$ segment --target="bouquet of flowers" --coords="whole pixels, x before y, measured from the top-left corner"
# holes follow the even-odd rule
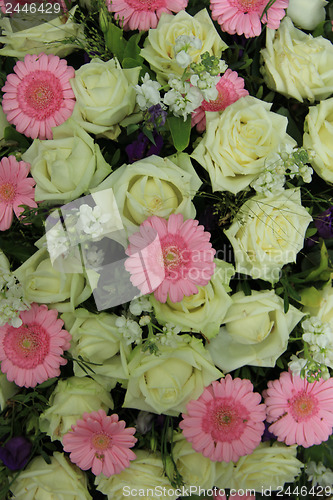
[[[330,498],[333,493],[333,204],[333,64],[332,1],[313,0],[1,0],[0,211],[0,498],[23,500],[70,500],[143,498],[286,499]]]

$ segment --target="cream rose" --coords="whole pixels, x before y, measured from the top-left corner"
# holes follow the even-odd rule
[[[287,14],[292,20],[294,24],[303,29],[308,30],[313,30],[317,25],[325,20],[326,13],[325,6],[328,2],[325,0],[289,0],[289,5],[287,9]]]
[[[304,126],[303,147],[314,152],[311,159],[311,164],[318,175],[328,182],[333,183],[333,98],[331,98],[320,102],[318,105],[309,107],[309,112],[305,119]]]
[[[217,463],[217,478],[214,484],[219,488],[243,489],[254,490],[257,492],[262,492],[262,488],[267,489],[276,490],[283,487],[285,483],[292,483],[296,477],[300,474],[303,463],[296,458],[297,450],[297,445],[288,446],[284,444],[276,442],[271,446],[269,442],[262,442],[251,454],[242,457],[233,465],[231,475],[229,464],[222,462]]]
[[[14,273],[23,286],[26,300],[42,304],[46,304],[51,308],[56,308],[59,312],[72,311],[82,302],[84,302],[91,294],[91,289],[84,274],[74,273],[63,273],[56,270],[52,265],[46,248],[42,248],[25,261]]]
[[[156,500],[156,495],[152,492],[157,488],[162,492],[166,490],[167,494],[161,494],[158,498],[166,498],[169,500],[175,500],[179,495],[175,494],[171,485],[163,470],[163,465],[160,454],[138,449],[135,452],[137,458],[131,462],[129,467],[125,469],[120,473],[107,478],[102,474],[96,477],[95,484],[98,490],[107,495],[108,500],[124,500],[127,498],[133,498],[137,497],[146,500]]]
[[[332,69],[333,65],[333,47],[330,41],[320,36],[315,38],[294,27],[291,20],[288,16],[281,22],[278,31],[267,29],[266,48],[261,50],[262,59],[264,64],[261,69],[265,81],[268,87],[288,97],[292,97],[301,102],[305,99],[312,101],[325,99],[331,95],[333,91]]]
[[[194,218],[196,213],[192,200],[201,184],[201,180],[196,173],[187,154],[183,153],[165,158],[161,158],[154,155],[136,162],[129,166],[125,164],[114,172],[99,186],[98,190],[112,188],[119,211],[125,228],[132,234],[142,222],[152,215],[167,218],[173,213],[182,213],[185,219]]]
[[[2,36],[0,36],[0,43],[5,45],[0,50],[0,55],[24,59],[26,54],[36,54],[43,53],[56,55],[62,58],[80,48],[80,43],[64,43],[64,39],[74,38],[79,42],[84,40],[84,31],[82,25],[74,21],[74,16],[77,6],[75,6],[64,16],[55,17],[50,20],[46,20],[44,15],[37,12],[25,15],[25,19],[17,18],[4,18],[0,20],[0,28],[2,28]],[[40,24],[36,24],[38,19],[40,19]]]
[[[228,47],[222,40],[218,34],[206,9],[203,9],[193,17],[183,10],[174,15],[163,13],[162,14],[156,29],[150,29],[141,52],[141,56],[145,58],[156,73],[158,81],[165,82],[169,79],[171,74],[182,76],[184,69],[176,62],[174,51],[176,40],[180,35],[194,36],[202,42],[201,48],[190,50],[189,54],[194,62],[200,62],[200,55],[208,51],[210,55],[214,55],[220,58],[222,51]]]
[[[59,380],[56,387],[52,393],[49,400],[49,407],[39,416],[40,430],[50,436],[51,440],[62,440],[63,435],[67,433],[76,422],[86,412],[90,413],[102,409],[106,411],[113,408],[113,402],[108,390],[89,377],[77,377],[73,376],[65,380]]]
[[[89,372],[89,376],[91,377],[107,389],[110,390],[121,380],[127,379],[128,377],[126,360],[130,351],[130,347],[123,342],[121,333],[115,323],[118,316],[102,312],[98,314],[94,314],[84,309],[76,309],[74,313],[64,313],[61,317],[65,323],[65,327],[71,334],[72,338],[70,352],[76,360],[80,355],[85,361],[97,364],[89,366],[93,369],[94,373]],[[83,377],[87,374],[77,363],[74,363],[74,372],[75,376]]]
[[[216,118],[207,121],[205,134],[191,156],[201,164],[209,173],[212,185],[213,191],[230,191],[235,194],[249,186],[252,181],[265,169],[265,161],[268,155],[278,150],[280,144],[296,145],[295,141],[285,132],[288,122],[287,118],[270,111],[271,104],[250,96],[245,96],[226,108],[223,113]]]
[[[215,485],[216,471],[216,462],[214,462],[200,453],[194,451],[190,442],[186,439],[182,433],[176,433],[175,431],[173,439],[174,446],[173,447],[173,457],[178,471],[182,477],[186,487],[193,486],[204,489],[211,489]]]
[[[205,387],[222,376],[221,372],[213,365],[210,355],[206,350],[200,340],[188,335],[177,336],[176,345],[158,344],[159,351],[158,355],[151,355],[141,351],[141,346],[137,346],[133,351],[132,358],[129,362],[128,367],[130,376],[123,406],[174,416],[178,416],[180,412],[185,411],[186,405],[190,400],[195,399],[202,393]]]
[[[140,68],[136,68],[122,69],[119,63],[116,59],[111,59],[105,62],[96,57],[89,63],[81,66],[75,73],[75,77],[70,81],[76,98],[76,106],[80,113],[77,117],[78,123],[87,131],[94,134],[102,134],[114,140],[119,135],[120,131],[119,123],[126,117],[133,113],[136,103],[136,94],[134,86],[138,83]]]
[[[231,296],[232,302],[224,319],[225,327],[220,329],[220,333],[206,346],[214,362],[223,372],[228,372],[246,365],[270,367],[274,367],[277,359],[287,348],[289,335],[304,314],[290,304],[288,312],[284,314],[284,304],[282,299],[275,294],[274,290],[266,291],[252,291],[251,295],[247,296],[242,292],[238,292]]]
[[[155,315],[159,322],[164,324],[169,322],[181,327],[181,331],[201,332],[207,338],[212,338],[217,334],[227,311],[232,302],[227,292],[231,290],[228,286],[230,280],[234,273],[234,269],[232,265],[216,258],[214,261],[216,265],[215,272],[208,285],[202,287],[198,287],[198,293],[184,298],[181,302],[173,303],[168,299],[165,304],[156,300],[152,294],[150,300],[153,306]]]
[[[51,459],[51,463],[47,464],[41,456],[34,458],[25,469],[20,473],[11,486],[11,490],[16,500],[91,500],[92,498],[87,489],[87,476],[78,467],[73,464],[61,452],[55,452]]]
[[[225,233],[233,246],[236,262],[236,271],[251,276],[256,279],[263,279],[272,283],[278,282],[281,268],[289,262],[295,262],[297,254],[303,247],[306,229],[312,219],[308,212],[301,204],[300,189],[289,189],[280,194],[267,198],[260,195],[255,196],[244,203],[231,226]]]
[[[111,171],[111,166],[106,163],[98,145],[93,140],[89,134],[76,124],[71,117],[62,125],[53,129],[53,140],[42,140],[36,139],[27,151],[22,155],[22,159],[31,164],[31,173],[36,182],[35,197],[37,201],[45,200],[54,203],[67,203],[77,198],[90,189],[98,186]]]

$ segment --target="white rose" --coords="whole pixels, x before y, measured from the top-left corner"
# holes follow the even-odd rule
[[[307,211],[301,204],[300,189],[289,189],[280,194],[268,198],[258,195],[246,201],[239,211],[231,226],[225,233],[233,246],[236,262],[236,271],[249,275],[256,279],[262,279],[274,283],[279,280],[280,270],[285,264],[296,261],[297,253],[302,249],[306,230],[312,218]]]
[[[64,313],[61,317],[65,323],[65,327],[70,333],[72,337],[70,352],[76,360],[80,356],[87,362],[95,363],[95,365],[89,365],[95,373],[89,372],[90,376],[104,387],[110,390],[115,386],[117,382],[128,377],[126,359],[129,354],[130,348],[122,340],[122,334],[116,326],[116,321],[118,317],[114,314],[110,314],[103,312],[98,314],[94,314],[84,309],[77,309],[72,313]],[[77,363],[74,363],[74,372],[75,376],[83,377],[87,374]]]
[[[114,172],[99,186],[98,190],[112,188],[115,198],[124,226],[132,234],[140,224],[150,216],[154,215],[168,219],[171,213],[182,213],[185,219],[194,218],[196,213],[192,200],[201,184],[201,180],[196,173],[187,154],[183,153],[165,158],[161,158],[154,155],[136,162],[129,166],[125,164]]]
[[[158,498],[165,498],[169,500],[175,500],[179,496],[174,493],[171,485],[163,470],[163,465],[160,454],[138,449],[140,450],[135,450],[137,458],[129,463],[131,465],[120,473],[107,478],[102,474],[96,477],[95,484],[98,490],[107,495],[108,500],[124,500],[127,498],[133,498],[137,497],[146,500],[156,500],[156,496],[153,491],[157,488],[156,492],[160,492]],[[166,494],[163,493],[165,488]]]
[[[264,65],[261,69],[265,81],[268,87],[288,97],[292,97],[301,102],[305,99],[312,101],[325,99],[331,95],[333,91],[332,69],[333,65],[333,46],[330,41],[320,36],[315,38],[294,27],[291,20],[288,16],[281,22],[278,31],[267,29],[266,48],[261,50]]]
[[[325,0],[289,0],[289,5],[287,9],[287,14],[292,20],[294,24],[303,29],[308,30],[312,30],[320,23],[325,20],[326,13],[325,6],[328,2]]]
[[[64,39],[73,38],[84,41],[84,30],[82,25],[72,20],[78,6],[74,6],[65,16],[59,16],[45,22],[45,14],[31,13],[26,20],[19,18],[9,18],[5,17],[0,20],[0,28],[2,28],[2,36],[0,36],[0,43],[5,44],[0,50],[0,55],[14,57],[24,60],[25,54],[38,54],[42,52],[47,54],[58,55],[61,59],[81,47],[76,43],[64,43]],[[36,24],[39,15],[41,24]]]
[[[158,355],[152,355],[141,350],[141,346],[137,346],[133,351],[132,358],[129,362],[128,367],[130,376],[123,406],[127,408],[133,408],[176,416],[181,412],[186,410],[186,405],[190,400],[195,399],[202,393],[205,387],[222,376],[221,372],[213,365],[210,355],[206,350],[200,340],[188,335],[177,336],[177,347],[158,343]]]
[[[301,301],[304,306],[303,311],[311,316],[316,316],[320,318],[322,322],[329,323],[333,332],[333,292],[332,281],[330,280],[321,290],[317,290],[317,289],[313,287],[309,289],[305,289],[301,294],[302,299]]]
[[[95,57],[90,63],[81,66],[75,73],[75,77],[70,81],[76,98],[76,107],[79,111],[81,115],[81,119],[77,116],[79,124],[87,131],[94,134],[102,134],[112,139],[116,139],[120,132],[119,123],[126,117],[133,113],[136,103],[136,94],[134,86],[138,83],[140,68],[136,68],[122,69],[119,63],[116,59],[111,59],[105,62]]]
[[[304,126],[303,146],[308,149],[314,152],[310,161],[312,166],[318,175],[328,182],[333,183],[333,98],[325,100],[321,101],[318,105],[309,107],[309,114],[305,117]]]
[[[11,490],[16,500],[93,500],[87,489],[87,476],[77,467],[73,464],[61,453],[55,452],[51,459],[51,463],[47,464],[43,457],[39,456],[33,459],[25,469],[20,473],[11,486]]]
[[[176,433],[175,431],[173,439],[174,446],[173,447],[173,457],[178,471],[182,477],[186,487],[194,486],[198,488],[207,489],[213,488],[216,476],[216,462],[213,461],[199,453],[194,451],[190,442],[186,439],[182,433]]]
[[[225,327],[221,328],[220,333],[206,346],[214,362],[223,372],[228,372],[246,365],[270,367],[274,367],[277,359],[287,348],[290,334],[296,325],[305,314],[300,311],[290,304],[288,312],[284,314],[284,304],[282,298],[276,295],[274,290],[266,291],[257,291],[253,290],[250,296],[246,296],[243,292],[238,292],[231,296],[232,302],[224,319]]]
[[[270,111],[271,105],[252,96],[245,96],[229,106],[217,117],[207,121],[205,134],[191,156],[199,162],[209,173],[213,191],[230,191],[235,194],[244,189],[266,168],[265,160],[272,153],[276,152],[281,144],[295,146],[295,142],[286,132],[288,122],[287,118]]]
[[[76,422],[85,412],[89,413],[102,409],[106,411],[113,407],[113,402],[108,391],[91,378],[85,377],[71,377],[65,380],[60,380],[51,395],[49,401],[49,407],[39,416],[40,430],[50,436],[51,440],[62,440],[63,435],[67,433]]]
[[[276,490],[283,487],[286,482],[292,483],[296,477],[300,474],[303,463],[296,458],[297,450],[297,445],[289,446],[275,441],[271,447],[270,442],[262,442],[251,454],[241,457],[233,466],[230,473],[230,463],[217,463],[217,478],[215,485],[220,488],[243,489],[254,490],[257,492],[262,492],[262,488],[267,489]]]
[[[201,332],[205,337],[210,338],[214,337],[218,332],[227,311],[232,302],[227,292],[231,289],[227,286],[234,273],[234,269],[232,265],[218,259],[215,259],[216,268],[213,276],[208,284],[203,287],[198,287],[198,293],[184,298],[181,302],[173,303],[168,298],[165,304],[156,300],[152,294],[150,300],[153,306],[156,318],[163,324],[168,323],[172,323],[181,328],[181,331]]]
[[[88,133],[75,123],[74,119],[70,118],[62,125],[53,129],[53,140],[43,140],[35,139],[29,149],[22,155],[22,159],[31,164],[31,173],[36,182],[35,197],[37,201],[46,200],[55,203],[67,203],[79,197],[89,189],[98,186],[111,171],[111,167],[106,163],[99,147]]]
[[[228,47],[222,40],[218,34],[210,17],[206,9],[204,9],[192,16],[183,10],[174,15],[163,13],[162,14],[156,29],[150,29],[142,50],[141,55],[147,60],[154,71],[156,72],[158,81],[166,83],[169,79],[171,74],[182,76],[184,70],[178,63],[175,57],[175,49],[176,39],[182,35],[193,36],[197,38],[202,42],[201,47],[198,45],[189,49],[189,54],[194,62],[200,62],[200,55],[208,51],[210,55],[214,55],[220,58],[222,51]]]

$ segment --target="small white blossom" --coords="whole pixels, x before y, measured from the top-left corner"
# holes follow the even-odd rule
[[[307,165],[304,164],[304,165],[299,168],[299,173],[305,183],[310,183],[312,179],[313,169]]]
[[[139,321],[139,324],[141,327],[146,326],[151,322],[151,317],[149,315],[145,315],[141,317]]]
[[[147,72],[143,78],[142,76],[142,85],[135,85],[136,94],[136,100],[139,106],[142,111],[147,109],[154,105],[160,104],[161,100],[160,91],[160,84],[156,81],[151,80]]]
[[[68,256],[69,249],[70,247],[70,243],[69,239],[64,232],[63,228],[55,226],[49,230],[46,234],[46,245],[52,261],[58,258],[60,255],[65,258]]]
[[[103,250],[98,248],[96,245],[89,245],[84,249],[85,261],[86,267],[91,268],[95,270],[100,270],[103,263],[105,254]]]
[[[141,344],[142,340],[142,330],[137,322],[127,318],[123,315],[117,318],[115,323],[120,332],[126,340],[126,344],[128,345],[132,343]]]
[[[330,469],[325,467],[322,462],[317,463],[311,460],[306,466],[306,473],[308,477],[309,481],[312,481],[312,486],[331,487],[333,483],[333,471]]]
[[[282,193],[284,190],[285,176],[280,174],[269,171],[265,171],[256,179],[251,183],[251,187],[258,193],[268,197],[273,196],[280,192]]]
[[[302,336],[303,340],[312,346],[317,346],[320,348],[325,348],[333,344],[333,333],[329,324],[329,323],[323,323],[319,317],[312,316],[308,319],[302,322],[302,327],[304,332]]]
[[[191,64],[192,60],[191,56],[186,52],[183,50],[182,50],[176,54],[176,60],[179,66],[183,68],[186,68]]]
[[[164,97],[163,101],[165,105],[169,106],[171,112],[176,116],[182,116],[185,122],[188,115],[192,113],[195,109],[199,107],[201,103],[203,98],[201,93],[197,87],[191,87],[189,83],[185,82],[183,86],[183,93],[173,88],[166,93]]]
[[[218,96],[218,91],[216,88],[217,83],[219,82],[220,78],[219,76],[213,76],[206,72],[201,72],[199,75],[195,74],[191,76],[190,81],[192,85],[198,87],[203,96],[205,100],[209,101],[210,100],[215,100]]]
[[[98,205],[93,208],[86,204],[82,204],[80,207],[78,220],[76,225],[76,229],[79,234],[82,230],[86,234],[91,235],[92,238],[98,238],[104,233],[105,229],[104,224],[111,220],[111,214],[102,214],[101,209]]]
[[[194,36],[181,35],[175,40],[174,51],[175,57],[178,63],[181,67],[185,68],[192,62],[192,57],[188,53],[193,50],[200,50],[202,46],[202,43],[200,39]],[[189,62],[186,66],[179,63],[179,61],[177,57],[179,53],[187,54]],[[184,54],[179,60],[185,62]]]
[[[20,327],[22,325],[22,321],[19,317],[20,312],[30,309],[30,304],[24,296],[24,290],[22,285],[16,279],[14,275],[6,270],[4,273],[1,267],[0,272],[0,282],[2,286],[0,290],[0,327],[7,323],[16,328]]]
[[[288,366],[294,375],[296,375],[300,376],[301,374],[301,372],[306,365],[307,364],[307,360],[303,358],[299,358],[295,355],[292,355],[290,359],[292,360],[288,363]]]
[[[135,316],[140,316],[143,311],[147,312],[151,312],[152,310],[152,305],[148,297],[146,296],[142,296],[134,299],[130,302],[129,309],[131,313]]]

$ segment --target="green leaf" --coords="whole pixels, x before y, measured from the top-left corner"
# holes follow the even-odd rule
[[[58,379],[57,377],[52,377],[54,378],[51,378],[42,383],[37,385],[37,389],[44,389],[49,387],[55,383]]]
[[[138,60],[131,57],[127,57],[122,60],[122,67],[125,69],[139,67],[141,67],[141,61]]]
[[[116,56],[120,63],[122,63],[126,42],[123,37],[123,30],[114,24],[110,24],[108,30],[105,35],[105,43],[108,49]]]
[[[287,133],[293,137],[296,141],[300,147],[303,143],[303,135],[298,128],[290,113],[288,109],[284,107],[280,107],[277,112],[279,114],[283,116],[287,117],[288,120]]]
[[[305,235],[305,239],[307,238],[311,238],[313,236],[317,233],[317,228],[311,228],[309,227],[306,232]]]
[[[4,139],[7,141],[14,141],[18,143],[19,147],[26,150],[30,147],[30,143],[26,138],[25,136],[16,131],[13,127],[9,126],[4,129]]]
[[[190,114],[185,122],[182,117],[178,117],[172,116],[168,117],[167,122],[169,126],[174,146],[178,152],[183,151],[188,146],[190,138],[191,128],[191,116]]]
[[[276,363],[279,368],[283,370],[284,369],[284,365],[281,359],[279,357],[276,362]]]
[[[140,56],[141,49],[138,44],[142,35],[142,33],[138,33],[131,36],[126,45],[123,56],[124,60],[127,58],[131,58],[138,61],[140,63],[141,63],[145,60]],[[136,64],[140,66],[142,64]]]

